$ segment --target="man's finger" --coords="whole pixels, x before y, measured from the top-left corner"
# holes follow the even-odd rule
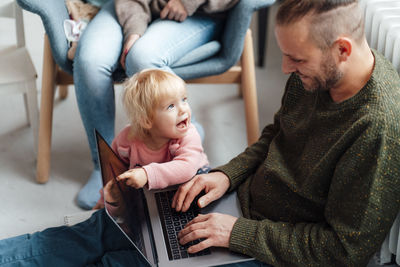
[[[192,241],[203,238],[207,238],[210,234],[208,230],[206,229],[198,229],[188,233],[180,238],[179,239],[179,243],[182,245],[184,245]]]
[[[178,238],[180,238],[193,231],[196,230],[204,228],[204,229],[206,228],[205,221],[207,220],[207,216],[203,215],[198,215],[198,216],[187,224],[185,226],[178,234]]]
[[[208,218],[209,217],[208,214],[202,215],[204,214],[200,214],[186,224],[184,228],[185,229],[187,229],[190,225],[206,221]]]
[[[199,243],[188,248],[188,253],[196,253],[200,251],[210,247],[214,245],[211,239],[209,238],[207,238]]]
[[[205,187],[204,183],[200,181],[202,180],[197,178],[193,185],[187,193],[182,205],[181,211],[185,212],[190,208],[191,204],[196,196],[200,194],[200,193]]]
[[[187,193],[190,189],[193,183],[193,179],[188,182],[180,186],[174,196],[173,199],[171,207],[177,210],[178,211],[180,211],[185,198]]]
[[[216,191],[212,189],[203,196],[199,198],[198,202],[198,206],[201,208],[203,208],[210,204],[210,203],[214,201],[220,197]]]

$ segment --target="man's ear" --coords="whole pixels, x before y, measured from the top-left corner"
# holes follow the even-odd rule
[[[152,123],[150,119],[148,118],[142,118],[140,123],[143,128],[147,130],[151,129],[152,127]]]
[[[333,47],[334,49],[334,53],[337,57],[339,62],[342,62],[347,61],[352,52],[352,42],[349,38],[343,37],[339,37],[335,42]]]

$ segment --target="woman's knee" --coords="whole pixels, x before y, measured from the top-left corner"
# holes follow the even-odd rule
[[[150,47],[144,44],[138,42],[133,45],[128,54],[126,58],[126,75],[130,76],[144,69],[152,68],[163,69],[167,68],[168,64],[167,60],[163,58],[163,55],[159,53]]]

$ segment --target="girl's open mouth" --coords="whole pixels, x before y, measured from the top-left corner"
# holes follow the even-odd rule
[[[186,126],[187,128],[188,123],[188,119],[187,118],[177,124],[177,127],[181,129],[185,128]]]

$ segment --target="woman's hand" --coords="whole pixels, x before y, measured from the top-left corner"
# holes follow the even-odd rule
[[[127,186],[133,187],[137,189],[144,187],[148,181],[147,174],[143,168],[135,168],[127,171],[119,175],[117,178],[118,181],[124,181]]]
[[[125,66],[126,56],[130,50],[133,45],[140,37],[138,34],[131,34],[133,35],[129,35],[127,39],[126,39],[124,44],[123,51],[120,58],[120,62],[123,68],[125,69]]]
[[[199,239],[205,239],[199,243],[188,248],[188,253],[196,253],[209,247],[215,246],[218,247],[229,247],[229,242],[232,230],[234,225],[238,218],[230,215],[215,213],[212,213],[204,215],[200,214],[186,225],[184,229],[179,232],[178,236],[180,244],[184,245],[189,242]]]
[[[187,18],[188,14],[185,8],[181,2],[180,0],[169,0],[167,4],[162,10],[160,13],[160,18],[162,19],[166,19],[173,20],[181,22],[185,20]]]

